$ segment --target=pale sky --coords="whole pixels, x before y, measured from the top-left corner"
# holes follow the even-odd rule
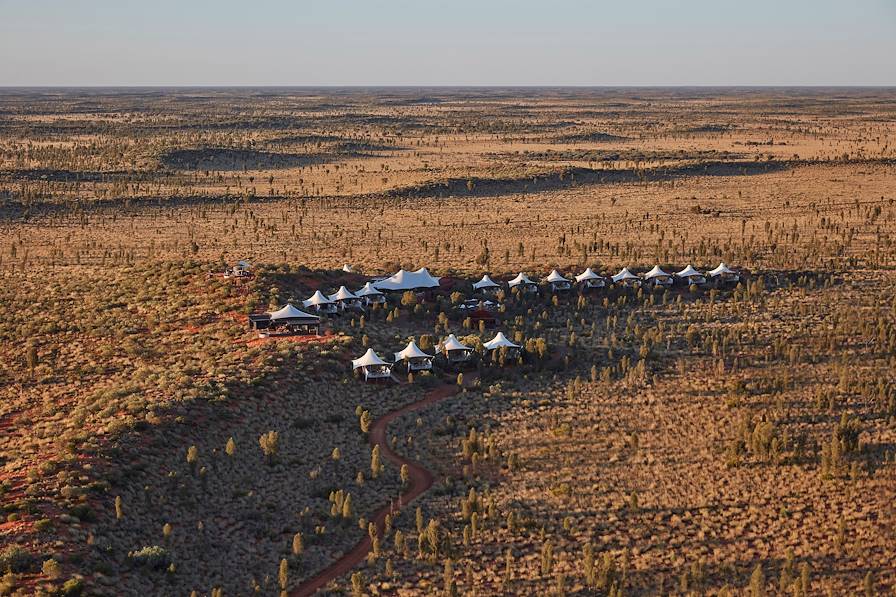
[[[63,85],[726,85],[896,85],[896,0],[476,0],[0,0],[0,86]]]

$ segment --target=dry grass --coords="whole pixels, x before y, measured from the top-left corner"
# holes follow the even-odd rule
[[[55,95],[9,91],[0,96],[0,490],[4,514],[0,539],[0,593],[196,594],[274,594],[320,571],[366,532],[365,517],[400,490],[399,471],[389,466],[374,480],[356,407],[375,417],[420,398],[427,388],[457,378],[449,367],[390,388],[362,386],[347,369],[368,344],[384,355],[423,335],[479,335],[454,314],[450,294],[488,270],[497,279],[523,270],[540,277],[555,266],[572,275],[591,265],[611,274],[621,267],[738,265],[750,274],[739,289],[631,293],[616,289],[564,300],[507,298],[500,328],[533,348],[521,364],[472,368],[480,384],[390,427],[396,447],[433,469],[440,482],[414,508],[403,511],[361,574],[333,583],[333,591],[499,594],[756,594],[760,584],[777,594],[885,593],[896,587],[893,550],[896,399],[894,395],[894,167],[892,91],[849,90],[833,101],[824,91],[701,92],[538,91],[440,91],[436,95],[217,91],[165,95],[76,92]],[[430,301],[325,321],[325,337],[315,341],[259,340],[245,329],[245,314],[368,279],[338,270],[346,262],[368,275],[426,265],[455,285]],[[205,273],[242,257],[257,263],[255,280],[242,286]]]

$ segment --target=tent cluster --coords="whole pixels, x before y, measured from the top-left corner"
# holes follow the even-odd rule
[[[635,274],[625,266],[617,274],[607,277],[602,276],[589,267],[572,279],[567,278],[556,269],[552,270],[544,280],[546,287],[552,292],[556,293],[568,291],[577,286],[583,290],[604,288],[610,283],[625,287],[639,287],[643,285],[660,288],[672,286],[676,280],[689,286],[693,284],[704,285],[710,280],[726,283],[739,281],[739,275],[722,262],[718,267],[703,274],[690,265],[678,272],[668,274],[658,264],[644,274]],[[507,282],[507,288],[512,289],[517,288],[524,293],[537,293],[540,286],[525,273],[520,272],[517,276]],[[502,286],[493,280],[487,274],[472,285],[473,290],[493,295]]]
[[[414,340],[410,340],[406,346],[401,351],[395,352],[393,362],[385,361],[371,347],[359,358],[352,360],[352,369],[360,372],[365,380],[386,379],[392,377],[392,370],[400,364],[404,364],[408,372],[432,370],[436,355],[427,353],[420,349]],[[474,352],[473,348],[460,342],[454,334],[449,334],[437,347],[437,354],[441,354],[449,364],[460,364],[470,361]],[[522,347],[510,341],[502,332],[498,332],[490,341],[483,343],[483,348],[489,352],[504,349],[510,357],[518,356]]]

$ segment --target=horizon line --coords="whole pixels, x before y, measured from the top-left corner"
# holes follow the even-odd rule
[[[788,83],[784,84],[764,83],[731,83],[715,84],[711,83],[653,84],[646,83],[630,84],[588,84],[584,83],[532,84],[523,83],[503,84],[436,84],[394,83],[298,84],[274,84],[230,83],[196,84],[180,83],[98,84],[88,83],[86,84],[0,84],[0,89],[167,89],[175,88],[190,89],[204,88],[213,89],[235,88],[256,89],[260,88],[323,89],[494,89],[518,88],[525,89],[608,89],[631,88],[671,89],[688,88],[790,89],[811,88],[834,88],[889,89],[896,88],[896,83]]]

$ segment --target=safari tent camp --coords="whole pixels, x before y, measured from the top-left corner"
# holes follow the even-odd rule
[[[323,295],[318,289],[310,298],[303,301],[303,306],[306,308],[311,309],[319,313],[332,314],[337,312],[338,308],[336,302]]]
[[[517,276],[508,282],[509,289],[519,287],[520,292],[529,293],[538,293],[538,285],[530,279],[525,273],[520,272]]]
[[[611,278],[613,283],[623,286],[630,287],[636,287],[641,285],[641,278],[633,273],[625,266],[622,270]]]
[[[495,282],[485,273],[478,282],[474,282],[472,286],[475,291],[479,291],[488,294],[493,294],[500,289],[500,285]]]
[[[650,286],[657,288],[671,287],[674,280],[672,275],[661,269],[659,265],[655,265],[652,269],[643,275],[645,282]]]
[[[547,277],[546,281],[549,287],[552,292],[559,292],[571,290],[571,281],[563,276],[557,269],[553,269]]]
[[[250,314],[248,318],[250,329],[259,331],[262,336],[279,335],[319,335],[320,317],[300,310],[290,303],[277,311],[257,314]]]
[[[392,372],[392,364],[382,360],[374,351],[371,347],[360,358],[352,360],[352,370],[361,370],[365,380],[378,379],[386,379],[391,378]]]
[[[721,282],[724,283],[735,283],[739,281],[740,277],[738,273],[730,268],[723,262],[719,264],[719,266],[707,273],[710,278],[717,283]]]
[[[383,304],[387,302],[384,294],[373,286],[372,282],[368,282],[354,294],[366,305]]]
[[[402,269],[393,275],[387,278],[373,282],[374,288],[386,292],[399,292],[430,289],[439,287],[440,278],[432,276],[425,267],[412,272]]]
[[[408,371],[412,371],[431,370],[434,355],[430,355],[424,352],[419,348],[414,340],[410,340],[404,349],[394,354],[396,364],[403,361],[406,364]]]
[[[498,332],[493,339],[483,344],[483,347],[490,353],[504,348],[508,357],[515,357],[519,354],[522,347],[514,343],[507,339],[503,332]]]
[[[695,285],[702,285],[706,283],[706,276],[694,268],[690,264],[683,269],[675,274],[675,276],[688,286]]]
[[[605,287],[606,283],[605,279],[601,276],[593,271],[589,266],[584,272],[574,277],[576,282],[582,289],[592,289]]]
[[[328,296],[329,300],[333,301],[341,309],[356,309],[362,306],[362,302],[361,298],[349,290],[344,286],[340,286],[336,293]]]
[[[460,363],[469,361],[473,352],[473,348],[466,346],[458,340],[454,334],[450,334],[439,346],[439,350],[445,357],[449,363]]]

